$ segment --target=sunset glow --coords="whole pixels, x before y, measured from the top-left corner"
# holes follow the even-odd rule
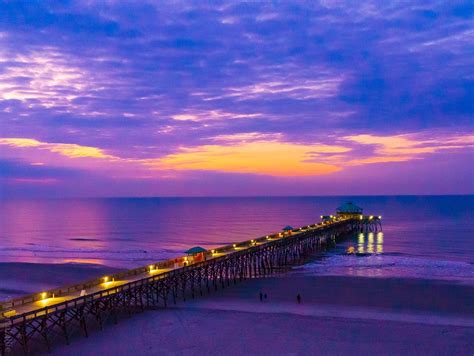
[[[331,164],[312,162],[312,156],[321,153],[332,153],[345,152],[350,150],[342,147],[320,146],[309,146],[275,142],[255,142],[242,144],[235,146],[220,146],[216,145],[202,146],[192,149],[185,149],[175,154],[165,157],[157,162],[157,167],[179,170],[206,170],[239,173],[251,173],[278,176],[309,176],[333,173],[341,169]]]
[[[37,1],[22,9],[22,17],[15,16],[19,10],[12,1],[0,5],[0,12],[9,14],[0,29],[0,179],[2,196],[54,196],[203,195],[326,195],[347,193],[348,188],[354,194],[456,194],[473,192],[473,123],[472,39],[473,27],[464,9],[452,4],[426,4],[412,5],[396,2],[343,3],[326,1],[306,6],[298,2],[233,4],[218,7],[207,4],[141,4],[134,2],[83,3],[74,1],[65,5]]]

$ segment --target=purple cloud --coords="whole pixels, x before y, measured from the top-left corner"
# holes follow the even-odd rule
[[[353,174],[364,181],[355,162],[366,162],[361,166],[380,180],[370,184],[385,193],[404,191],[408,183],[384,185],[380,173],[397,167],[410,177],[423,176],[435,168],[440,157],[452,157],[450,170],[473,180],[472,170],[465,170],[466,160],[472,161],[472,145],[468,138],[473,129],[474,99],[473,54],[474,46],[473,5],[468,2],[355,2],[321,1],[312,5],[299,2],[271,3],[223,3],[218,6],[193,2],[179,4],[129,1],[92,3],[79,2],[18,1],[1,3],[0,10],[0,138],[34,139],[47,144],[63,144],[98,148],[106,154],[128,162],[130,172],[135,172],[137,163],[143,160],[159,160],[184,152],[211,151],[210,146],[234,147],[222,151],[232,153],[246,145],[221,138],[242,135],[267,136],[267,148],[273,141],[305,148],[320,145],[347,147],[348,152],[316,154],[309,160],[336,165],[342,169],[330,175],[333,182],[344,181],[346,174]],[[262,186],[271,187],[269,194],[284,191],[297,194],[292,187],[296,180],[253,175],[252,170],[229,173],[218,171],[189,169],[172,185],[176,195],[191,194],[185,186],[188,180],[210,194],[223,194],[230,189],[229,180],[251,192],[261,191]],[[434,149],[404,160],[379,158],[376,145],[343,138],[352,137],[396,137],[408,135],[417,142],[440,141],[435,147],[441,146],[445,137],[467,141],[454,149]],[[95,164],[60,160],[55,164],[44,149],[23,151],[0,145],[0,155],[8,162],[26,167],[17,177],[34,188],[34,180],[27,181],[29,167],[33,178],[37,171],[31,165],[44,155],[47,167],[74,176],[95,170]],[[473,192],[472,185],[467,178],[460,181],[452,175],[448,181],[433,174],[427,188],[418,188],[424,192],[451,192],[454,180],[460,184],[458,192]],[[135,180],[120,167],[120,178],[113,186],[117,194],[126,195],[146,176],[140,168]],[[163,194],[170,185],[165,172],[153,171],[154,183],[142,185],[148,187],[145,195]],[[309,194],[317,194],[310,185],[326,186],[322,177],[314,177],[310,184],[301,184]],[[68,195],[63,173],[58,173],[58,192]],[[103,186],[112,179],[100,171],[94,179]],[[92,185],[79,193],[92,196],[101,190]],[[342,188],[328,187],[318,193],[339,193]],[[204,189],[207,181],[215,182],[213,190]],[[222,167],[213,161],[205,167]],[[205,159],[216,159],[206,152]]]

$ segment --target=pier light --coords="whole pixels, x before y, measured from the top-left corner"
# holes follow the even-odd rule
[[[360,220],[364,219],[363,218],[362,214],[360,217]]]
[[[382,219],[382,216],[378,216],[378,219]]]
[[[149,266],[149,271],[152,272],[153,272],[154,268],[154,266],[152,265]]]
[[[370,215],[369,220],[372,220],[373,218],[373,216],[371,216]]]
[[[212,254],[215,254],[216,252],[213,248],[211,251]]]
[[[234,250],[237,246],[236,244],[233,244],[233,245]]]
[[[47,295],[47,293],[46,292],[42,292],[41,295],[41,299],[44,299],[42,300],[46,299]]]
[[[109,281],[109,277],[107,276],[105,277],[103,277],[104,283],[107,283]]]

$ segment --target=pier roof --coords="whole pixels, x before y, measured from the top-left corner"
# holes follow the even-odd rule
[[[363,209],[356,205],[351,202],[348,202],[342,205],[337,209],[337,213],[340,214],[348,213],[351,214],[362,214]]]
[[[184,253],[188,254],[192,255],[204,252],[208,251],[207,250],[199,246],[196,246],[191,248]]]

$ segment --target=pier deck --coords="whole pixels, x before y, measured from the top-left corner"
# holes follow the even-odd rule
[[[158,277],[174,270],[179,270],[187,266],[177,265],[170,268],[153,269],[118,280],[111,280],[116,278],[107,276],[110,280],[93,286],[87,289],[87,295],[94,295],[101,292],[107,292],[114,293],[118,287],[134,282],[149,279],[151,276]],[[39,311],[46,310],[45,308],[52,307],[59,304],[81,298],[81,293],[82,289],[77,289],[64,295],[58,295],[53,297],[41,298],[41,294],[45,293],[50,296],[54,295],[53,291],[39,293],[41,299],[26,303],[20,305],[14,309],[16,319],[22,315],[37,311],[36,315],[39,315]],[[233,250],[221,250],[227,247],[216,248],[214,251],[220,251],[208,254],[206,257],[206,262],[219,258],[238,251],[244,251],[252,247],[264,245],[283,238],[283,234],[280,236],[271,235],[274,237],[259,242],[255,241],[253,245],[233,247]],[[300,234],[301,231],[292,232],[293,236]],[[190,266],[192,263],[186,265]]]
[[[28,353],[33,340],[41,341],[48,350],[50,349],[51,335],[61,333],[68,344],[71,330],[78,327],[83,331],[84,335],[88,335],[88,323],[94,322],[101,328],[106,320],[112,318],[115,323],[120,313],[138,311],[142,311],[150,307],[166,307],[170,302],[176,303],[178,298],[193,298],[197,295],[203,295],[203,291],[217,290],[219,286],[223,288],[246,279],[270,275],[301,261],[306,256],[316,251],[329,242],[344,234],[372,226],[377,219],[360,215],[360,217],[332,217],[319,223],[281,232],[250,240],[213,249],[194,256],[186,256],[123,272],[75,285],[30,295],[1,303],[0,332],[0,356],[5,355],[8,351]]]

